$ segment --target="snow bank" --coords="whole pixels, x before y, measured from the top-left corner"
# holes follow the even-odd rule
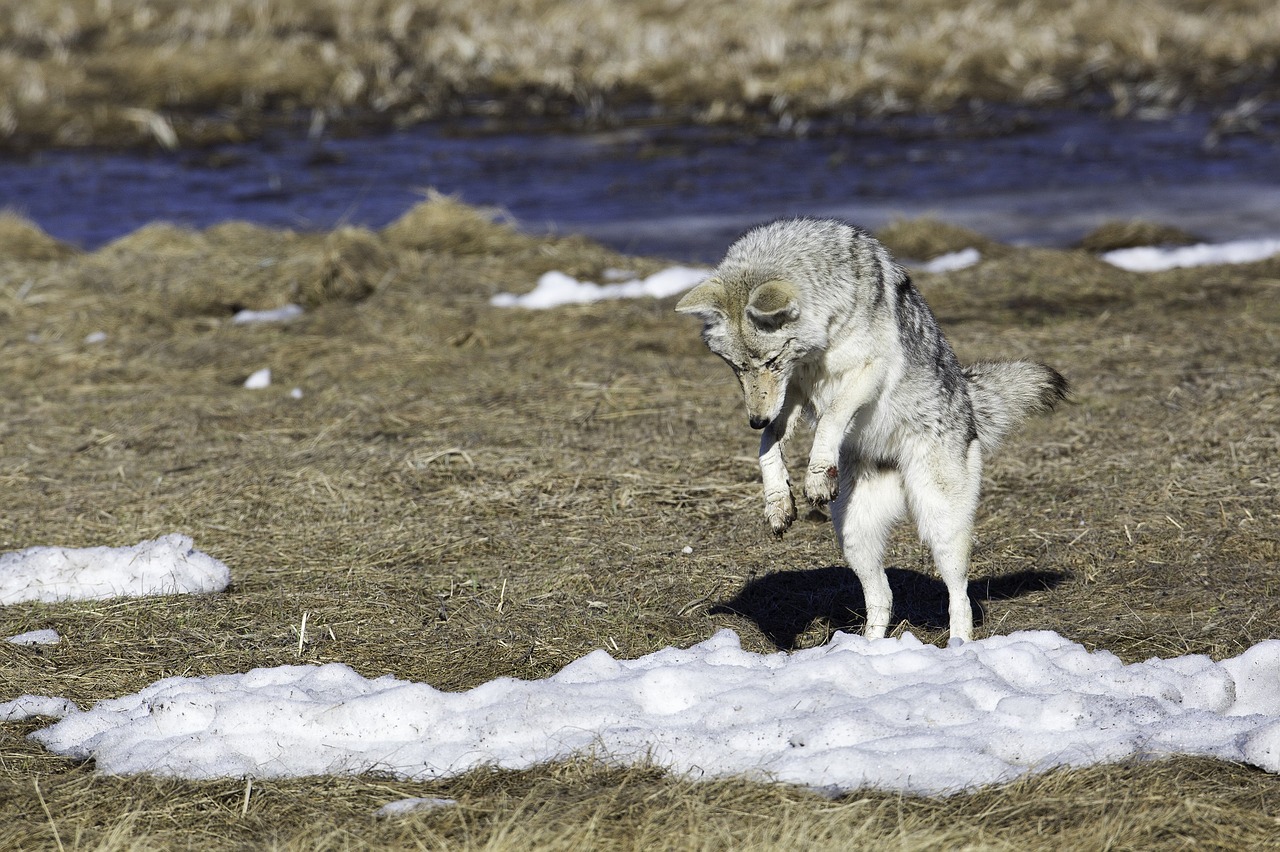
[[[36,547],[0,555],[0,605],[33,600],[54,601],[222,591],[230,581],[229,570],[225,564],[193,548],[192,538],[179,534],[171,534],[131,547],[92,547],[88,548]]]
[[[1248,263],[1262,260],[1280,253],[1280,239],[1253,239],[1235,241],[1218,244],[1202,244],[1180,247],[1142,247],[1114,250],[1103,254],[1102,258],[1113,265],[1132,271],[1159,271],[1174,268],[1207,265]]]
[[[540,277],[533,291],[523,295],[501,293],[492,297],[491,304],[500,307],[520,307],[530,309],[545,309],[567,304],[589,303],[602,300],[647,297],[662,298],[680,293],[699,283],[709,275],[709,270],[685,267],[672,267],[644,278],[603,285],[578,280],[558,271],[547,272]]]
[[[133,695],[103,701],[32,735],[53,752],[77,759],[93,758],[104,773],[149,773],[190,778],[297,776],[381,771],[416,780],[457,774],[482,764],[518,769],[583,752],[613,761],[651,761],[689,775],[761,777],[837,792],[864,786],[926,794],[949,793],[1056,767],[1180,754],[1209,755],[1280,771],[1280,640],[1267,641],[1221,664],[1201,655],[1126,665],[1112,654],[1088,650],[1051,632],[1023,632],[940,649],[911,638],[873,640],[839,634],[825,647],[765,655],[742,651],[737,636],[727,630],[690,649],[666,649],[629,662],[597,650],[543,681],[499,679],[457,694],[387,676],[369,680],[342,664],[257,669],[243,674],[162,680]]]

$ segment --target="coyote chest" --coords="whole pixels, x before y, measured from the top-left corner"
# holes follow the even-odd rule
[[[890,459],[901,447],[903,422],[893,409],[887,387],[882,377],[883,367],[869,357],[848,374],[833,374],[826,366],[823,359],[803,365],[792,378],[791,389],[802,406],[805,418],[811,425],[820,422],[850,389],[850,385],[866,382],[874,385],[866,401],[848,422],[845,432],[839,436],[839,444],[857,456],[882,460]]]

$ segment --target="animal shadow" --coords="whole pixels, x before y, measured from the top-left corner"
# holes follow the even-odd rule
[[[851,570],[843,565],[821,568],[776,572],[750,580],[734,597],[711,608],[710,613],[733,614],[752,620],[775,646],[782,650],[793,650],[798,637],[816,623],[822,622],[833,630],[860,630],[866,618],[861,585]],[[919,628],[946,630],[948,626],[948,598],[945,586],[939,579],[915,571],[890,567],[886,573],[895,600],[890,625],[905,621]],[[1013,599],[1022,595],[1054,588],[1071,577],[1061,572],[1023,571],[1011,575],[970,581],[969,596],[975,607],[975,626],[981,625],[985,615],[982,601]]]

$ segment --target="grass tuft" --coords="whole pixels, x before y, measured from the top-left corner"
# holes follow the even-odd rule
[[[942,255],[970,248],[977,248],[985,258],[1004,253],[1004,246],[973,230],[929,217],[911,219],[896,219],[878,230],[875,235],[897,258],[921,261],[927,261]]]
[[[1189,245],[1200,241],[1197,237],[1179,228],[1160,223],[1138,220],[1107,222],[1085,235],[1077,245],[1084,250],[1094,252],[1103,252],[1133,247]]]
[[[0,210],[0,254],[3,258],[24,261],[49,261],[65,259],[77,253],[75,248],[48,235],[36,224],[20,214],[5,210]]]

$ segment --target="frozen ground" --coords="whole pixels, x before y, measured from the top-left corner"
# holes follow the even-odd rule
[[[635,660],[619,660],[598,649],[542,681],[500,678],[462,693],[449,693],[389,675],[368,679],[342,664],[286,666],[199,678],[173,677],[81,711],[61,697],[26,695],[0,705],[0,720],[52,715],[62,720],[32,735],[52,752],[76,759],[95,759],[98,770],[116,774],[149,773],[190,778],[294,776],[382,771],[408,778],[435,778],[486,765],[518,769],[581,753],[620,763],[649,761],[692,776],[742,775],[799,784],[834,793],[864,786],[929,794],[955,792],[1054,768],[1183,754],[1214,756],[1280,772],[1280,640],[1266,641],[1227,661],[1191,656],[1126,665],[1107,651],[1091,651],[1052,632],[1021,632],[938,649],[909,636],[874,641],[839,633],[827,645],[788,654],[744,652],[735,633],[725,630],[689,649],[668,648]],[[189,538],[172,535],[131,548],[33,549],[0,557],[4,565],[35,573],[62,598],[101,596],[105,588],[129,589],[142,562],[157,576],[176,576],[194,562],[222,565],[192,549]],[[223,566],[215,582],[188,583],[188,591],[209,590],[228,581]]]

